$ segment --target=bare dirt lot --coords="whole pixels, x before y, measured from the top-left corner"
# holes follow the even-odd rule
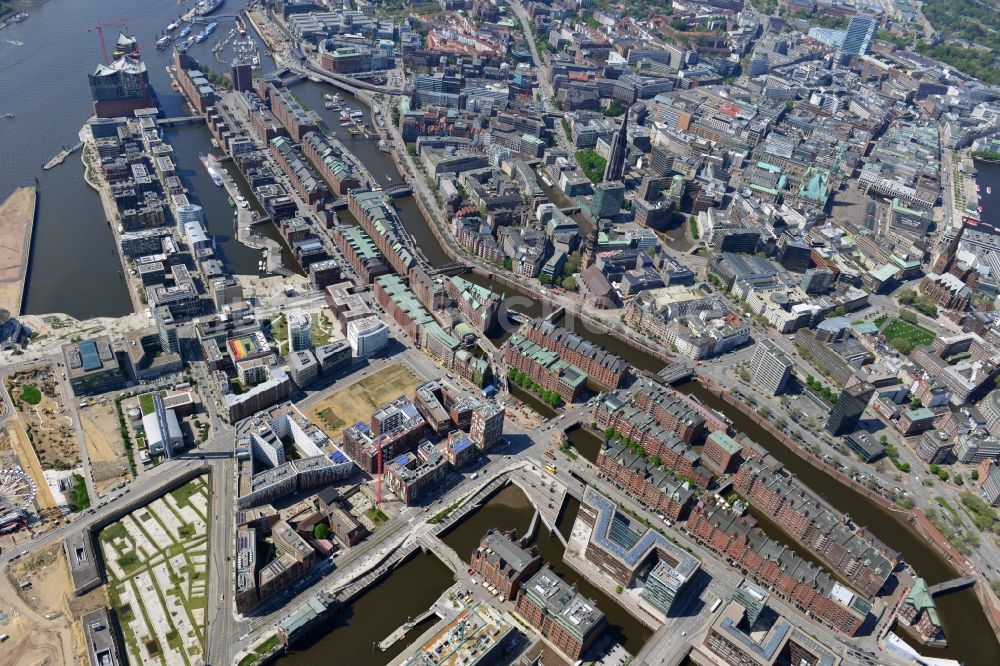
[[[79,411],[96,491],[100,494],[130,477],[127,457],[120,434],[114,404],[108,400],[105,404],[95,403]]]
[[[77,664],[86,662],[79,619],[85,613],[108,604],[102,587],[78,598],[74,597],[64,553],[58,544],[19,561],[7,571],[9,584],[17,590],[17,600],[4,598],[0,608],[10,615],[11,621],[1,630],[12,638],[0,645],[0,666]],[[30,584],[23,589],[19,587],[24,583]]]
[[[336,390],[315,403],[308,409],[306,415],[335,441],[345,429],[359,421],[368,422],[372,413],[381,406],[403,395],[411,395],[416,387],[423,382],[406,366],[398,363],[386,367],[370,376],[342,389]]]
[[[35,187],[23,187],[16,190],[0,207],[0,307],[7,309],[16,315],[20,313],[22,291],[28,260],[30,241],[35,213],[36,191]]]

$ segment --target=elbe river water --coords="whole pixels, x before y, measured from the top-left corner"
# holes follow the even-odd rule
[[[160,104],[168,116],[186,114],[182,97],[170,89],[165,67],[169,63],[171,51],[156,51],[152,43],[165,26],[188,8],[171,0],[51,0],[23,3],[31,18],[0,31],[0,113],[15,113],[15,119],[0,120],[0,196],[5,197],[15,188],[38,179],[40,194],[25,303],[29,313],[64,312],[80,318],[123,315],[130,310],[130,302],[113,241],[98,196],[84,183],[79,153],[51,171],[43,172],[40,166],[63,147],[77,143],[77,131],[92,111],[87,76],[101,59],[97,36],[86,29],[98,22],[125,22],[129,33],[137,34]],[[729,405],[714,399],[695,384],[684,388],[733,419],[736,425],[782,461],[811,488],[867,526],[878,537],[896,549],[931,582],[952,576],[947,563],[930,547],[889,514],[809,465],[759,430]],[[203,126],[173,129],[166,133],[191,198],[205,209],[206,224],[230,270],[244,275],[256,272],[257,254],[232,239],[232,214],[223,191],[214,186],[198,162],[198,153],[210,150],[210,135]],[[968,664],[1000,664],[1000,647],[972,591],[965,591],[937,599],[951,646],[945,650],[921,650],[927,654],[957,658]],[[296,96],[323,117],[330,132],[338,135],[381,183],[401,182],[390,156],[378,151],[374,141],[354,140],[340,128],[336,112],[322,109],[323,86],[307,82],[295,87]],[[365,596],[353,605],[350,621],[332,634],[338,641],[353,641],[364,633],[365,650],[370,648],[369,636],[383,637],[406,619],[399,602]],[[402,221],[432,265],[441,265],[449,260],[409,197],[397,202]],[[579,332],[644,369],[657,369],[663,364],[646,354],[627,347],[605,333],[574,326]],[[417,577],[431,576],[415,607],[448,584],[424,557],[390,577],[378,590],[398,587],[400,573],[412,570]],[[230,28],[224,18],[216,35],[191,49],[191,55],[218,72],[228,69],[210,54],[210,46]],[[478,282],[518,297],[518,309],[534,315],[544,310],[535,295],[502,290],[493,281],[477,278]],[[1000,168],[980,165],[980,182],[1000,192]],[[104,28],[109,45],[113,44],[118,28],[111,26]],[[245,5],[237,0],[227,0],[225,14]],[[359,623],[374,622],[378,628],[359,633]],[[985,215],[996,214],[985,200]],[[274,237],[274,228],[262,232]],[[632,649],[636,640],[626,637]],[[272,63],[265,59],[265,72]]]

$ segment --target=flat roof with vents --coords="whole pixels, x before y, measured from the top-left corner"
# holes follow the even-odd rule
[[[78,343],[82,364],[84,371],[91,371],[101,368],[102,364],[95,341],[91,340],[85,340]]]

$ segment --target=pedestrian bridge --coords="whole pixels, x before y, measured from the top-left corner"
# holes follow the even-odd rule
[[[673,384],[688,380],[692,378],[694,374],[694,366],[684,363],[675,363],[666,367],[658,373],[659,378],[668,384]]]
[[[976,576],[968,575],[937,584],[928,588],[928,592],[934,597],[955,591],[961,590],[974,585],[976,581]]]
[[[412,186],[404,183],[398,183],[385,187],[384,191],[387,195],[395,198],[412,195]]]
[[[164,118],[157,119],[157,124],[162,127],[171,127],[194,124],[204,122],[204,116],[198,115],[191,115],[189,116],[184,116]]]

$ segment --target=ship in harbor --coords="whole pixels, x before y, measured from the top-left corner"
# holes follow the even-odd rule
[[[191,34],[192,29],[191,26],[187,25],[182,28],[178,34],[178,38],[184,38]]]
[[[223,180],[221,174],[216,170],[211,157],[203,153],[199,158],[202,164],[217,187],[223,187]]]
[[[173,35],[164,35],[164,36],[157,40],[155,45],[158,50],[165,50],[174,39]]]
[[[225,0],[203,0],[197,4],[195,8],[195,14],[198,16],[207,16],[221,7]]]
[[[212,22],[207,25],[195,38],[196,43],[200,43],[204,41],[215,31],[218,26],[218,22]]]

